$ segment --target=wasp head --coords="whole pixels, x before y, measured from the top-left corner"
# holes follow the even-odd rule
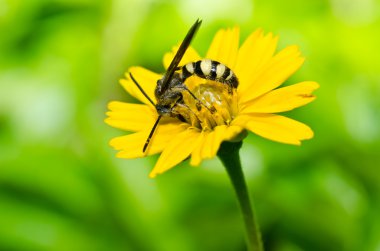
[[[172,109],[171,105],[167,104],[157,104],[156,107],[156,109],[159,115],[164,116],[170,116],[172,113]]]

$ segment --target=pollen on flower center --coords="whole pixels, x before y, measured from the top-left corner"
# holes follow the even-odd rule
[[[207,81],[206,83],[200,84],[192,89],[192,93],[196,96],[198,100],[194,99],[189,93],[183,93],[184,102],[186,106],[180,108],[176,111],[183,117],[185,121],[193,126],[205,131],[211,130],[218,125],[229,125],[238,113],[237,100],[237,94],[235,89],[232,93],[229,93],[226,85],[213,81]]]

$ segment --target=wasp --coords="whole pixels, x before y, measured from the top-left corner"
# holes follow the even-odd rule
[[[202,22],[199,18],[192,26],[185,37],[169,66],[166,72],[161,79],[157,80],[157,85],[155,89],[156,105],[153,101],[145,92],[135,79],[131,73],[129,73],[131,79],[142,93],[156,109],[158,116],[144,145],[143,152],[145,152],[157,126],[161,118],[167,116],[176,117],[183,121],[183,116],[175,111],[175,107],[182,107],[188,109],[193,112],[183,101],[183,92],[186,91],[197,101],[197,109],[201,109],[202,105],[212,113],[216,111],[208,107],[199,100],[188,88],[185,84],[186,79],[194,75],[204,79],[211,80],[227,85],[229,93],[238,87],[238,79],[232,70],[222,63],[209,59],[205,59],[194,62],[190,62],[183,66],[178,66],[182,58],[199,28]]]

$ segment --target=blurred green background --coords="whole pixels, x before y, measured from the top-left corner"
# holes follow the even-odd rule
[[[163,72],[162,55],[180,41],[196,18],[203,18],[203,24],[192,45],[204,55],[216,31],[220,28],[240,25],[243,38],[257,28],[280,35],[280,48],[297,43],[308,61],[286,84],[315,79],[321,84],[316,102],[286,114],[309,125],[315,130],[315,138],[298,147],[278,144],[251,134],[244,142],[241,154],[247,180],[257,211],[267,251],[287,251],[310,250],[380,251],[380,62],[379,58],[380,30],[380,0],[276,0],[272,1],[258,0],[166,1],[110,0],[0,0],[0,250],[54,250],[211,251],[245,250],[242,221],[230,183],[218,159],[206,161],[198,168],[193,168],[186,162],[155,179],[147,178],[158,156],[135,160],[115,159],[115,151],[108,146],[109,139],[125,134],[104,124],[106,105],[111,100],[131,101],[131,97],[117,83],[129,66],[140,65],[157,72]]]

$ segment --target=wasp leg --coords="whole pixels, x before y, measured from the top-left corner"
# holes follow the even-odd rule
[[[196,118],[200,123],[201,121],[194,111],[188,106],[186,104],[182,103],[176,103],[175,106],[176,106],[188,109]],[[178,115],[182,116],[181,114]]]
[[[232,94],[234,89],[235,91],[237,87],[236,87],[238,84],[236,80],[235,81],[227,82],[228,89],[228,93],[231,94]]]
[[[209,112],[213,114],[214,112],[215,114],[216,110],[213,106],[211,108],[206,105],[200,100],[185,86],[183,86],[183,90],[184,89],[198,102],[197,105],[197,109],[200,110],[200,105],[203,105],[208,111],[209,109]]]
[[[231,95],[233,91],[233,89],[232,85],[229,84],[228,87],[228,93]]]

